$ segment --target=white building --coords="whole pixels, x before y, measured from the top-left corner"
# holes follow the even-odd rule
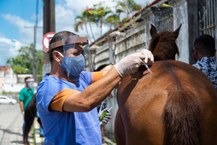
[[[12,93],[17,93],[25,86],[24,82],[24,78],[28,76],[32,77],[32,75],[30,74],[22,74],[16,75],[13,71],[11,67],[12,66],[0,66],[0,93],[4,92],[9,93],[9,92]]]

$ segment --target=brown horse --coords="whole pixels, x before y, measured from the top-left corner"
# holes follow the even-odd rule
[[[188,64],[170,59],[175,59],[175,55],[178,54],[178,49],[175,43],[180,27],[175,32],[165,32],[157,33],[156,28],[152,25],[151,32],[152,38],[149,49],[153,52],[155,59],[161,61],[156,61],[151,67],[152,74],[144,68],[140,68],[137,73],[124,77],[118,90],[118,102],[119,108],[117,112],[115,124],[115,134],[117,145],[217,145],[217,92],[212,84],[204,74],[195,68]]]

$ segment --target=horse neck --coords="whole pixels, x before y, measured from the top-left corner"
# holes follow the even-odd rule
[[[152,40],[150,44],[149,49],[153,54],[156,61],[161,60],[175,60],[175,59],[176,54],[180,55],[179,54],[178,48],[175,42],[175,39],[171,39],[173,38],[166,40],[168,41],[160,41],[160,37],[156,37],[156,38]]]

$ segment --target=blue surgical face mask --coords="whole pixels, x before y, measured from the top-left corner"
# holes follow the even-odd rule
[[[28,85],[30,88],[33,88],[33,82],[29,82]]]
[[[67,74],[68,77],[71,78],[69,77],[77,78],[84,69],[85,65],[85,60],[82,54],[79,55],[75,57],[68,57],[64,56],[62,60],[62,63],[60,65]]]

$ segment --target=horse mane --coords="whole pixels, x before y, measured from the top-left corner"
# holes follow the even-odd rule
[[[165,31],[158,33],[157,32],[156,27],[155,29],[154,25],[151,25],[150,33],[152,38],[150,43],[149,46],[149,50],[153,53],[155,62],[156,61],[161,60],[175,60],[176,53],[178,55],[179,55],[179,51],[178,47],[176,43],[176,40],[178,36],[181,26],[181,24],[178,29],[173,32]]]

